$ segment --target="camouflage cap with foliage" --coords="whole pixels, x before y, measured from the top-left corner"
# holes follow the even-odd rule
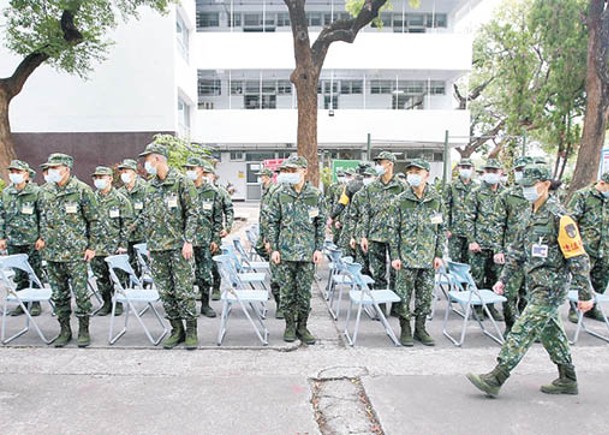
[[[304,157],[300,156],[291,156],[285,163],[285,167],[288,168],[308,168],[308,163],[306,159]]]
[[[429,171],[430,169],[430,163],[424,159],[418,158],[410,161],[407,165],[407,169],[411,167],[415,167]]]
[[[537,182],[542,181],[551,180],[551,173],[550,168],[546,165],[530,164],[525,166],[522,179],[518,182],[521,186],[528,187],[535,185]]]
[[[492,159],[492,158],[487,160],[483,167],[483,169],[502,169],[503,166],[502,165],[497,159]]]
[[[464,167],[466,166],[474,168],[475,166],[472,160],[468,158],[465,158],[460,160],[457,166]]]
[[[120,170],[125,169],[130,169],[136,171],[137,171],[137,163],[135,160],[131,159],[125,159],[116,167]]]
[[[166,146],[158,144],[154,142],[148,144],[143,152],[139,154],[139,157],[144,157],[151,154],[157,154],[166,157],[168,157],[168,150]]]
[[[113,176],[113,172],[111,168],[104,166],[97,166],[93,174],[92,175],[93,177],[98,176]]]
[[[28,173],[31,169],[28,163],[20,160],[12,160],[9,165],[7,169],[11,170],[10,169],[22,171],[28,171]]]
[[[62,166],[66,166],[69,168],[73,168],[73,157],[66,154],[60,153],[52,153],[49,157],[46,163],[46,167]]]
[[[373,158],[374,161],[387,160],[393,162],[397,161],[396,160],[396,155],[388,151],[381,151],[377,156]]]

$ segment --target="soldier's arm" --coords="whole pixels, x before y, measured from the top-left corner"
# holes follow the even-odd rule
[[[452,208],[453,204],[452,195],[452,188],[450,184],[446,184],[445,188],[442,196],[446,214],[445,213],[446,219],[446,228],[451,231],[452,223]]]
[[[494,206],[494,210],[496,217],[496,221],[498,236],[498,240],[496,244],[493,249],[495,253],[505,253],[507,249],[506,242],[506,232],[508,215],[507,204],[507,200],[505,192],[500,194],[495,202]]]
[[[578,291],[578,299],[581,301],[588,301],[593,298],[592,291],[592,286],[590,280],[590,266],[589,257],[584,248],[583,243],[577,225],[572,217],[566,215],[561,216],[556,216],[559,230],[558,241],[561,251],[566,261],[567,266],[572,278],[571,277],[570,289]]]
[[[322,251],[325,238],[325,231],[327,215],[324,198],[322,194],[320,194],[318,200],[318,207],[319,213],[315,220],[315,251]]]
[[[472,192],[472,194],[470,194],[465,202],[465,207],[466,213],[464,217],[464,226],[468,243],[473,243],[476,241],[475,226],[475,222],[477,215],[477,196],[476,192]]]
[[[101,239],[104,235],[100,233],[98,212],[97,211],[98,207],[94,192],[87,186],[82,189],[81,195],[82,207],[82,212],[87,225],[87,234],[88,242],[87,249],[91,250],[95,250]]]
[[[6,221],[4,201],[3,195],[0,194],[0,240],[5,240],[6,238]]]
[[[437,234],[436,239],[435,252],[434,256],[437,258],[442,258],[444,255],[444,249],[447,242],[446,231],[447,233],[447,224],[444,218],[442,221],[439,225],[438,223]],[[442,202],[441,202],[439,211],[442,216],[446,216],[446,208]]]
[[[220,246],[221,242],[220,232],[222,231],[222,205],[219,194],[217,191],[214,197],[214,202],[212,214],[212,242],[213,242]]]
[[[402,212],[397,198],[391,201],[389,208],[389,214],[390,218],[387,223],[388,236],[390,252],[390,261],[400,259],[399,248],[401,238],[400,237],[402,220],[407,217],[402,216]]]
[[[358,234],[360,238],[367,238],[369,233],[370,223],[370,193],[368,190],[366,194],[362,200],[360,211],[360,220],[358,226]]]
[[[578,223],[585,212],[585,198],[581,191],[574,192],[574,194],[567,208],[571,217]]]
[[[196,201],[197,193],[194,184],[189,179],[181,179],[181,187],[180,198],[184,212],[185,223],[184,230],[184,241],[187,243],[192,243],[196,237],[197,223],[197,216],[198,212]]]
[[[134,217],[133,210],[130,200],[124,195],[119,193],[120,197],[120,207],[121,205],[120,213],[120,234],[119,247],[124,248],[128,247],[128,243],[131,225],[132,225],[134,221]]]
[[[499,280],[505,284],[509,281],[510,277],[522,269],[526,260],[526,254],[524,250],[524,236],[525,238],[524,230],[520,230],[517,234],[513,243],[508,247],[505,266],[503,268]]]
[[[234,222],[234,212],[233,203],[228,192],[226,192],[224,202],[224,212],[226,219],[226,231],[230,233],[232,229]]]
[[[271,251],[277,251],[279,246],[279,238],[281,217],[280,196],[281,196],[279,191],[274,193],[271,199],[268,212],[268,240],[271,246]]]

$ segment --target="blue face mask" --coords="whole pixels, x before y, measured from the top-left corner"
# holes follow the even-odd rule
[[[531,186],[522,188],[524,198],[528,201],[532,203],[536,202],[539,198],[540,196],[535,185]]]
[[[485,173],[483,176],[483,181],[489,184],[494,185],[499,183],[500,181],[500,175],[495,173]]]
[[[419,187],[422,181],[422,177],[418,174],[407,174],[407,182],[413,187]]]
[[[609,198],[609,191],[603,191],[605,192],[601,192],[604,198]]]
[[[375,168],[375,170],[378,176],[381,176],[385,174],[386,173],[386,169],[381,165],[376,165]]]
[[[300,179],[300,174],[296,173],[282,173],[277,176],[277,181],[279,184],[290,185],[295,185],[299,183]]]

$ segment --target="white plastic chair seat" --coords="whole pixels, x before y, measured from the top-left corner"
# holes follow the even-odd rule
[[[141,302],[145,303],[158,301],[160,297],[156,290],[125,290],[125,295],[116,292],[115,297],[118,302],[127,302],[127,300],[131,300],[133,302]]]
[[[352,282],[352,278],[347,275],[336,275],[332,277],[332,278],[335,284],[340,285],[350,285]],[[364,283],[368,284],[374,284],[374,281],[375,282],[373,278],[367,275],[362,275],[362,276]]]
[[[471,305],[478,306],[489,304],[502,303],[508,301],[505,297],[497,294],[490,290],[479,290],[480,297],[474,293],[470,291],[449,291],[448,294],[452,302],[456,302],[462,305],[466,305],[471,300]]]
[[[236,303],[239,299],[243,302],[248,303],[260,302],[263,303],[267,301],[268,297],[268,292],[265,290],[233,290],[236,294],[227,291],[222,293],[221,300],[226,301],[230,303]]]
[[[32,302],[37,302],[46,301],[50,299],[52,292],[52,290],[48,288],[26,288],[18,291],[19,298],[11,294],[6,295],[9,302],[15,302],[20,299],[23,303]]]
[[[379,304],[388,303],[396,303],[401,301],[400,297],[396,293],[391,290],[372,290],[367,293],[365,291],[362,299],[362,290],[350,290],[349,295],[352,303],[356,304],[371,305],[375,303]]]
[[[270,269],[270,265],[269,262],[263,261],[249,261],[243,263],[243,267],[246,269],[251,269],[255,270],[260,269]]]
[[[266,277],[265,273],[259,272],[261,273],[253,272],[249,272],[245,273],[240,273],[238,274],[239,280],[245,283],[264,282]]]

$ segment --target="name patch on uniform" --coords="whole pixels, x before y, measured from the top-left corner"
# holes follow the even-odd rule
[[[78,211],[78,204],[76,203],[66,203],[65,206],[65,213],[68,214],[76,214]]]
[[[167,198],[167,204],[168,208],[176,208],[178,205],[178,200],[177,196],[171,196]]]
[[[209,202],[205,202],[204,204],[203,202],[203,210],[212,210],[213,206],[213,204]]]
[[[142,202],[136,202],[134,205],[134,209],[137,210],[142,210],[144,206]]]
[[[434,224],[442,224],[443,222],[443,217],[441,213],[434,213],[431,217],[431,223]]]
[[[111,209],[109,212],[110,219],[111,218],[116,218],[120,217],[120,210],[118,209]]]
[[[317,208],[313,208],[309,210],[309,218],[313,219],[319,216],[319,209]]]
[[[24,204],[21,209],[21,213],[27,215],[32,215],[34,211],[34,207],[32,205],[28,204]]]
[[[532,247],[532,254],[531,252],[532,257],[539,258],[547,258],[548,256],[548,245],[540,244],[533,244]]]
[[[577,225],[571,217],[567,216],[562,216],[560,220],[560,226],[558,242],[565,259],[567,259],[585,254],[582,240]]]

